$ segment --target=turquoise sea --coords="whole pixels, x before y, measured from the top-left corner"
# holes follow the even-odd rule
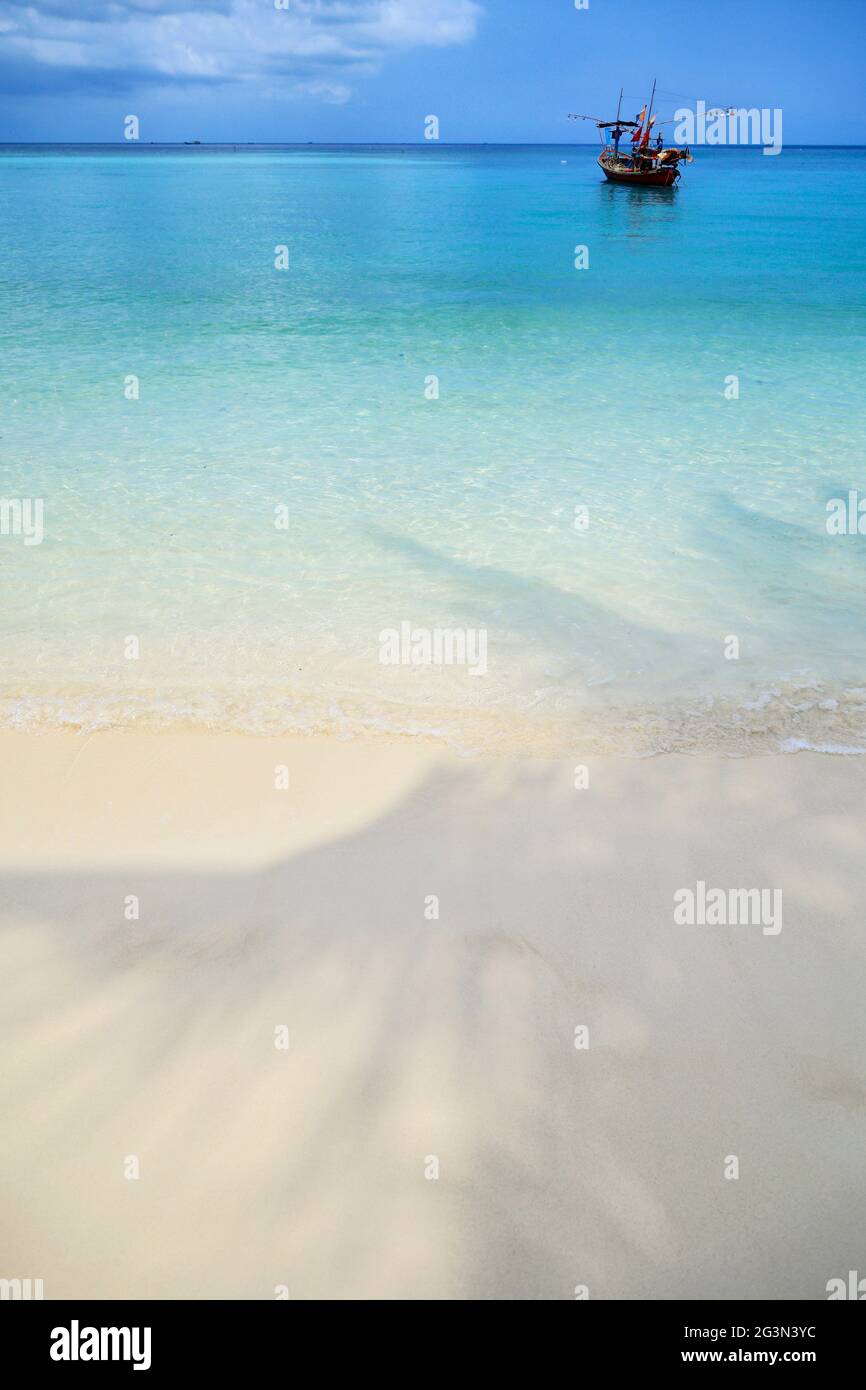
[[[700,150],[673,192],[606,185],[590,147],[444,147],[0,147],[0,498],[42,500],[45,539],[27,546],[8,507],[0,540],[0,722],[21,727],[190,724],[245,730],[390,730],[441,737],[460,748],[577,751],[866,749],[866,536],[827,534],[827,501],[866,491],[866,150]],[[401,626],[487,633],[487,667],[382,664],[379,634]],[[577,246],[588,247],[589,268],[575,269]],[[275,268],[278,246],[287,247],[288,269]]]

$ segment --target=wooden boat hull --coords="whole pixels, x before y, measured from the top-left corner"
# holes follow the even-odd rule
[[[598,162],[608,180],[613,182],[634,186],[657,187],[671,187],[680,178],[680,172],[676,165],[641,171],[633,171],[609,166],[600,156]]]

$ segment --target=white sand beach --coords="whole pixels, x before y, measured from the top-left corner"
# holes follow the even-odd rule
[[[665,758],[591,762],[588,788],[576,790],[574,762],[461,760],[422,743],[174,734],[4,734],[0,927],[2,1274],[44,1279],[45,1298],[271,1298],[284,1287],[291,1298],[570,1299],[584,1286],[590,1298],[824,1298],[827,1280],[863,1266],[866,1091],[863,1045],[866,764],[856,757]],[[674,892],[697,885],[782,889],[785,913],[777,935],[757,925],[683,926],[674,923]]]

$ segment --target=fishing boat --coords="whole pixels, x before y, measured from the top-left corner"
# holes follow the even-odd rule
[[[621,88],[616,120],[605,120],[595,116],[570,113],[569,119],[593,120],[599,129],[602,149],[597,161],[608,181],[636,186],[670,188],[681,178],[680,164],[692,162],[692,156],[687,147],[665,147],[660,133],[655,144],[650,145],[651,131],[658,122],[653,112],[656,90],[655,80],[650,99],[633,121],[621,119],[623,92]],[[627,152],[620,151],[620,141],[631,131],[631,150]]]

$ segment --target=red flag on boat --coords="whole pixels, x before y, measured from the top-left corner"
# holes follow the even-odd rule
[[[647,108],[645,104],[642,110],[636,118],[637,127],[632,136],[632,142],[633,144],[637,143],[641,136],[641,128],[646,112]]]
[[[652,116],[647,124],[646,130],[643,136],[641,143],[640,148],[645,148],[648,143],[651,129],[656,120],[656,116]]]

